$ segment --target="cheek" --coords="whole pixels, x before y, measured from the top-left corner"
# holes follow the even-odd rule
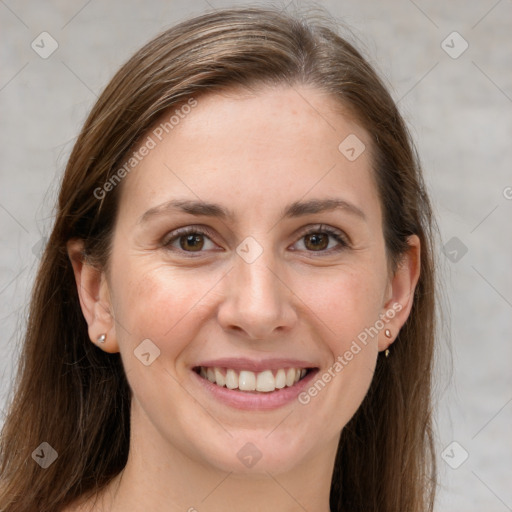
[[[121,352],[133,351],[142,340],[149,339],[159,348],[167,363],[172,363],[177,356],[195,336],[196,332],[201,326],[201,321],[208,313],[208,297],[214,294],[214,290],[218,277],[213,273],[206,274],[162,265],[147,267],[141,262],[135,261],[131,264],[125,262],[117,268],[117,272],[112,276],[113,288],[115,292],[113,299],[116,322],[116,332]],[[123,278],[130,275],[129,279]]]
[[[378,270],[357,270],[353,269],[333,272],[330,276],[326,276],[321,279],[306,279],[303,283],[297,282],[296,286],[301,289],[300,296],[305,297],[304,301],[308,308],[325,325],[327,336],[333,349],[342,350],[347,341],[355,337],[366,328],[374,324],[381,312],[385,282]]]
[[[307,407],[311,404],[320,423],[332,425],[333,431],[347,423],[359,407],[367,392],[372,380],[378,353],[377,346],[378,333],[372,329],[379,320],[379,315],[382,311],[382,301],[385,282],[378,267],[370,270],[354,269],[344,272],[338,272],[330,279],[323,281],[312,281],[303,288],[303,294],[308,297],[307,305],[318,318],[317,325],[321,326],[322,340],[329,352],[330,364],[319,372],[309,388],[305,390],[299,402]]]

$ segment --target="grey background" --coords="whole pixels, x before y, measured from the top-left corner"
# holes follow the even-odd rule
[[[439,246],[441,277],[445,287],[445,326],[441,334],[436,383],[437,447],[441,482],[436,511],[512,511],[512,438],[511,434],[512,404],[512,342],[512,229],[512,172],[512,0],[462,2],[393,0],[380,3],[354,0],[345,2],[326,1],[317,3],[351,27],[361,47],[383,74],[409,125],[418,146],[441,231],[441,244],[449,244],[445,255]],[[0,407],[5,409],[24,325],[30,289],[38,261],[38,251],[51,227],[58,181],[85,116],[117,68],[146,41],[175,22],[211,8],[246,4],[211,0],[177,1],[26,1],[0,0],[0,108],[1,116],[0,217],[0,350]],[[47,30],[60,46],[45,60],[31,48],[31,43],[42,32]],[[457,30],[470,47],[456,59],[445,52],[460,52],[463,41],[448,35]],[[451,468],[462,461],[466,451],[469,456],[457,469]]]

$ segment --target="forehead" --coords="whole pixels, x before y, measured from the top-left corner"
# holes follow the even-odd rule
[[[250,93],[234,90],[203,95],[188,103],[192,107],[171,109],[150,129],[142,141],[151,148],[123,181],[120,212],[135,221],[150,208],[176,198],[221,204],[231,212],[234,220],[247,216],[249,209],[269,214],[282,212],[284,206],[302,199],[338,196],[379,220],[380,212],[371,166],[369,136],[348,113],[343,112],[340,104],[326,94],[311,88],[282,86]]]

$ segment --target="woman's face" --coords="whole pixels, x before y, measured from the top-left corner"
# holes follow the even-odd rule
[[[190,458],[227,471],[278,473],[313,461],[321,453],[334,453],[340,432],[359,407],[370,385],[378,354],[390,341],[383,332],[388,328],[395,335],[405,320],[411,276],[395,281],[388,271],[382,228],[382,214],[370,164],[370,139],[366,132],[340,112],[333,100],[312,88],[266,88],[255,94],[235,92],[199,96],[191,109],[183,108],[166,128],[147,133],[153,141],[137,166],[124,179],[107,280],[109,307],[115,320],[108,332],[106,350],[120,352],[134,396],[132,431],[151,439],[161,450],[176,450]]]

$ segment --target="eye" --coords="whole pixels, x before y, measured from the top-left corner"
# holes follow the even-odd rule
[[[208,249],[208,243],[205,241],[209,241],[212,246],[214,245],[209,236],[209,230],[191,226],[190,227],[180,228],[171,233],[171,237],[163,241],[163,246],[172,250],[181,250],[185,252],[202,252],[203,247],[204,248]],[[177,242],[178,247],[175,246]]]
[[[311,228],[302,235],[301,239],[297,243],[302,242],[305,249],[308,252],[328,253],[337,252],[349,247],[349,244],[343,232],[333,228],[320,225]],[[335,241],[335,244],[330,244],[330,239]]]
[[[174,231],[162,241],[162,246],[173,251],[181,251],[187,253],[199,253],[204,252],[203,249],[214,249],[215,245],[211,240],[214,236],[209,229],[202,227],[188,226]],[[349,247],[349,243],[342,231],[330,227],[326,227],[319,225],[311,228],[304,233],[297,243],[302,242],[304,249],[299,249],[308,252],[325,253],[329,253],[337,252]],[[335,244],[330,244],[333,239]]]

